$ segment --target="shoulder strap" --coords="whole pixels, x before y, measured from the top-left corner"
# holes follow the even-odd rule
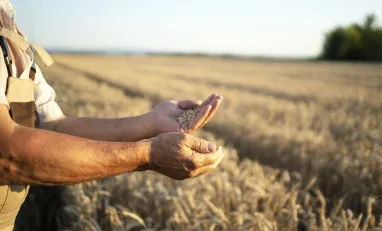
[[[2,52],[4,59],[8,74],[7,79],[11,76],[13,75],[12,70],[12,63],[13,63],[10,52],[9,53],[9,48],[6,40],[4,37],[0,36],[0,44],[2,51]],[[8,85],[7,83],[8,79],[6,82],[5,90],[5,94],[7,94],[8,90]]]
[[[11,76],[12,76],[12,66],[11,68],[12,62],[13,62],[10,54],[8,45],[4,37],[0,36],[0,44],[5,63],[8,73],[8,77]]]
[[[30,45],[29,44],[22,36],[15,32],[7,28],[2,28],[4,27],[0,28],[0,35],[12,41],[13,42],[21,49],[25,52],[26,52]]]
[[[0,28],[0,36],[2,36],[10,40],[16,44],[19,48],[26,52],[29,47],[33,47],[34,49],[41,58],[45,66],[51,66],[54,62],[50,55],[40,46],[36,44],[32,43],[30,43],[23,38],[22,36],[15,32],[6,28]]]
[[[30,44],[34,53],[35,50],[38,55],[39,55],[43,62],[46,67],[47,67],[51,66],[54,62],[52,58],[46,50],[40,46],[36,44],[32,43],[30,43]]]

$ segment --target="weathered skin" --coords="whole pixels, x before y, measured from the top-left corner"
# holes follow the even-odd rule
[[[153,170],[177,180],[185,179],[209,172],[216,167],[223,157],[222,150],[213,144],[209,146],[208,142],[180,132],[164,133],[156,137],[140,142],[120,142],[98,141],[41,129],[28,128],[15,124],[9,116],[6,105],[0,105],[0,171],[2,175],[0,181],[1,185],[14,184],[45,185],[69,184],[83,182],[137,170]]]
[[[166,132],[185,132],[191,134],[200,129],[211,120],[219,107],[223,99],[222,95],[212,94],[205,101],[195,100],[185,100],[179,101],[171,100],[160,102],[151,112],[138,116],[113,119],[66,117],[60,118],[54,121],[47,122],[40,125],[41,128],[67,134],[96,140],[109,141],[126,141],[131,142],[150,138]],[[177,118],[183,115],[187,111],[198,107],[199,114],[190,121],[180,124]]]

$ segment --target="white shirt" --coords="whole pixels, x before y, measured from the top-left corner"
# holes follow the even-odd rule
[[[54,90],[46,81],[40,69],[37,64],[35,65],[36,71],[34,83],[35,85],[35,101],[40,120],[40,122],[45,122],[57,119],[63,116],[63,114],[59,106],[55,100],[56,94]],[[8,75],[7,69],[5,63],[4,58],[1,47],[0,48],[0,103],[9,106],[5,93],[5,89],[7,81]],[[29,74],[30,68],[33,63],[29,55],[23,53],[24,62],[26,67],[20,78],[25,79],[29,79]],[[11,64],[14,71],[13,73],[16,73],[16,68],[15,64]]]

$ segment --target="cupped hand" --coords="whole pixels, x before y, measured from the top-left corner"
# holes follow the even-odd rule
[[[212,118],[215,114],[219,107],[223,99],[222,95],[215,94],[211,94],[205,101],[195,100],[184,100],[178,101],[174,100],[164,101],[156,105],[152,111],[154,127],[158,134],[166,132],[183,132],[191,134],[195,132],[205,126]],[[176,119],[183,115],[186,111],[191,110],[197,110],[198,114],[192,120],[181,123]]]
[[[209,172],[216,168],[223,158],[224,156],[222,149],[215,144],[195,137],[185,133],[178,132],[162,133],[158,136],[150,139],[151,145],[151,150],[147,166],[147,169],[155,171],[176,180],[182,180],[195,177]]]

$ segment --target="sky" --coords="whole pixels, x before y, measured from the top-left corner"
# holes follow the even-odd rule
[[[17,11],[16,21],[30,41],[37,43],[48,49],[95,50],[137,50],[224,53],[289,57],[309,57],[318,55],[321,50],[325,32],[337,25],[346,25],[350,23],[363,21],[367,13],[375,13],[382,23],[382,0],[275,0],[271,1],[261,0],[195,0],[191,1],[179,0],[62,0],[11,0]]]

